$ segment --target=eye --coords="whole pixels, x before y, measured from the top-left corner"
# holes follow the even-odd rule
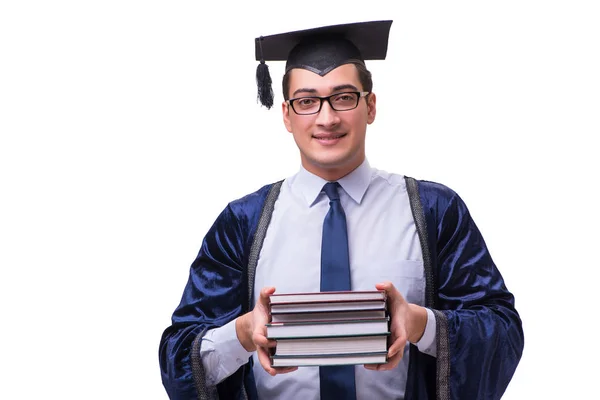
[[[301,98],[296,100],[296,102],[299,106],[304,107],[309,107],[316,104],[319,101],[315,98],[312,98],[308,97],[306,98]]]
[[[340,93],[333,98],[334,102],[339,103],[352,103],[356,101],[356,94],[354,93]]]

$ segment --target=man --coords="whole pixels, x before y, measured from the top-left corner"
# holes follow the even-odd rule
[[[163,384],[172,399],[218,398],[351,399],[500,399],[514,372],[523,350],[523,333],[512,295],[508,291],[464,203],[453,191],[441,185],[391,174],[371,168],[365,157],[365,130],[376,118],[376,98],[364,59],[384,59],[391,20],[312,29],[256,39],[260,92],[262,104],[273,105],[263,60],[287,60],[283,89],[285,101],[282,105],[284,123],[300,150],[301,170],[295,175],[228,204],[209,231],[192,266],[183,298],[162,338],[160,356]],[[265,325],[269,320],[269,297],[277,288],[278,293],[335,290],[386,290],[391,332],[387,364],[329,367],[271,368],[268,351],[277,344],[267,339]]]

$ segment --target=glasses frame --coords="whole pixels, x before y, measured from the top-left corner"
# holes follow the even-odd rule
[[[344,91],[335,93],[329,96],[304,96],[290,99],[286,101],[287,103],[297,115],[312,115],[317,114],[321,111],[324,101],[328,102],[331,109],[337,112],[349,111],[353,110],[357,108],[361,98],[368,96],[372,92],[350,91]],[[356,94],[358,97],[355,106],[351,108],[342,110],[337,110],[331,102],[331,98],[337,96],[344,94]],[[318,108],[316,111],[307,113],[301,113],[296,110],[294,106],[294,102],[298,100],[307,99],[319,99],[320,103]]]

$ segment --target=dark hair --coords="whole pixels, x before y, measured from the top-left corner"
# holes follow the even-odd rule
[[[372,76],[371,72],[366,69],[365,65],[355,63],[358,73],[359,80],[364,90],[362,91],[371,92],[373,87]],[[290,76],[291,69],[283,77],[282,86],[284,99],[287,100],[289,99],[289,94],[290,86],[289,88]]]

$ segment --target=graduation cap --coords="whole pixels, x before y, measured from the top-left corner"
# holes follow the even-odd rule
[[[360,64],[364,65],[364,60],[382,60],[386,57],[391,20],[334,25],[255,38],[255,50],[256,60],[261,62],[257,68],[257,75],[258,97],[262,105],[270,109],[273,104],[273,92],[271,86],[272,81],[265,61],[287,61],[285,73],[294,68],[302,68],[323,76],[339,66],[350,63]]]

